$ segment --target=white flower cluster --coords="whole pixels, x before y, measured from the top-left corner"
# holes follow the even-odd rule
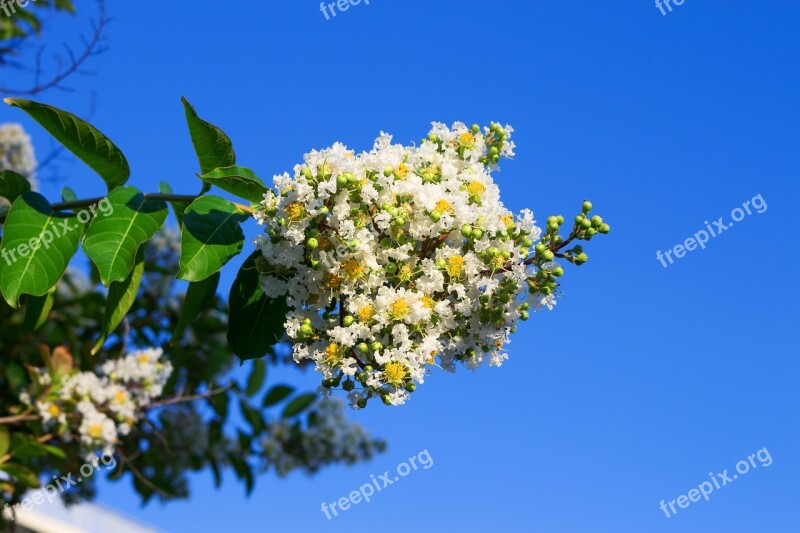
[[[55,428],[61,433],[75,429],[82,445],[88,451],[101,450],[105,453],[112,453],[118,438],[129,433],[132,427],[141,416],[143,409],[162,393],[164,385],[173,371],[170,361],[163,361],[161,348],[132,352],[121,358],[105,362],[97,372],[75,372],[56,382],[44,371],[38,373],[38,385],[46,387],[47,393],[34,404],[46,428]],[[23,401],[30,401],[27,394]]]
[[[293,173],[274,177],[275,192],[269,191],[255,216],[267,229],[255,242],[264,256],[257,263],[265,293],[272,298],[286,296],[290,311],[284,325],[297,361],[312,359],[324,377],[323,389],[344,385],[353,407],[364,407],[369,397],[378,396],[385,404],[400,405],[424,378],[430,364],[454,371],[457,360],[474,369],[486,359],[497,367],[508,357],[502,352],[519,318],[528,319],[528,308],[554,305],[553,294],[528,293],[528,280],[532,277],[531,246],[542,234],[528,209],[516,217],[504,207],[491,173],[500,157],[513,157],[512,128],[493,124],[489,127],[435,124],[420,146],[393,145],[391,136],[382,132],[371,151],[357,154],[338,142],[329,148],[308,153]]]
[[[7,170],[11,170],[25,176],[31,183],[32,189],[36,191],[36,183],[34,178],[37,167],[37,164],[31,139],[24,130],[20,124],[14,123],[4,123],[0,125],[0,171]]]
[[[264,471],[273,467],[278,475],[283,476],[296,469],[301,468],[309,472],[315,472],[327,464],[341,462],[349,464],[372,457],[376,451],[382,451],[386,444],[381,441],[373,440],[368,432],[359,425],[348,421],[345,415],[343,402],[335,399],[321,399],[309,412],[307,428],[302,428],[292,421],[281,418],[267,424],[267,437],[261,442],[265,462]]]

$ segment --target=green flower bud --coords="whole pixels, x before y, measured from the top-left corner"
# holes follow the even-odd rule
[[[362,409],[366,407],[367,403],[367,399],[366,398],[362,398],[356,401],[357,407],[358,407]]]
[[[397,217],[394,221],[395,226],[400,227],[404,226],[406,221],[405,222],[405,218],[401,217]]]
[[[473,235],[473,230],[469,225],[465,224],[463,225],[462,225],[460,230],[461,234],[464,238],[469,238]]]
[[[529,312],[527,311],[523,310],[519,312],[520,316],[520,319],[524,321],[527,321],[529,318]]]
[[[564,272],[563,268],[559,267],[555,267],[551,272],[552,275],[558,277],[559,277],[563,276]]]
[[[322,206],[319,210],[320,214],[323,216],[327,216],[329,212],[329,211],[328,207],[324,206]]]
[[[300,172],[302,176],[306,177],[308,180],[313,179],[313,175],[310,169],[306,167],[303,167]]]
[[[554,253],[550,250],[549,249],[544,251],[541,255],[543,260],[548,261],[552,261],[554,258]]]
[[[588,257],[586,253],[581,253],[575,257],[575,260],[576,264],[580,265],[584,263],[588,260]]]
[[[388,406],[391,405],[391,399],[389,395],[390,394],[385,394],[381,396],[381,399],[384,404]]]
[[[313,237],[310,237],[306,242],[306,246],[311,249],[317,249],[319,245],[319,243],[317,239]]]
[[[383,344],[379,341],[375,341],[371,344],[371,348],[374,353],[383,349]]]
[[[440,212],[436,210],[432,210],[430,214],[430,218],[435,222],[437,222],[441,219],[441,215],[442,216]]]
[[[387,165],[387,166],[384,167],[384,172],[383,170],[384,176],[386,176],[387,177],[393,174],[394,170],[392,167]]]
[[[520,245],[526,248],[529,248],[533,243],[533,242],[530,238],[526,237],[520,241]]]
[[[590,228],[592,224],[590,220],[586,218],[583,218],[581,221],[580,225],[584,228],[586,229]]]
[[[563,224],[565,219],[564,218],[562,215],[559,215],[556,217],[559,224]]]
[[[416,389],[416,384],[412,382],[409,383],[405,385],[405,390],[411,393],[415,391]]]
[[[483,237],[483,232],[480,228],[476,228],[472,230],[472,238],[475,240],[479,240]]]
[[[309,336],[313,334],[314,332],[313,327],[309,324],[302,324],[300,329],[302,334],[306,335],[304,336]]]
[[[337,176],[337,184],[339,187],[343,187],[347,185],[348,181],[347,182],[347,177],[344,175],[341,175]]]
[[[474,134],[476,134],[480,133],[480,126],[477,124],[472,124],[471,128],[471,132]]]
[[[537,243],[534,247],[535,252],[539,254],[542,254],[548,248],[542,243]]]
[[[592,227],[597,228],[601,227],[603,223],[603,221],[601,217],[597,215],[594,215],[591,219],[591,221]]]
[[[591,237],[596,234],[596,230],[594,228],[590,228],[585,230],[585,234],[587,237]]]
[[[344,390],[349,392],[350,391],[354,390],[355,386],[354,382],[350,380],[346,380],[342,385]]]
[[[603,223],[598,230],[600,233],[607,234],[610,232],[610,226],[607,224]]]
[[[344,326],[347,327],[351,326],[354,322],[355,320],[353,316],[349,315],[344,317],[343,322]]]
[[[587,200],[585,201],[584,201],[582,205],[582,209],[583,213],[587,213],[591,211],[593,206],[591,202]]]
[[[329,379],[324,379],[322,382],[322,386],[325,388],[331,388],[332,384],[331,380]]]
[[[386,272],[391,275],[395,274],[397,272],[398,268],[396,264],[394,263],[388,263],[385,268]]]
[[[390,248],[392,244],[391,239],[385,237],[380,241],[380,245],[382,249],[386,249]]]

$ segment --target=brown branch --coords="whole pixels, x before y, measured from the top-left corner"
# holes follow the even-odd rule
[[[84,40],[84,48],[80,56],[75,56],[71,49],[65,45],[69,58],[69,64],[65,69],[60,68],[61,58],[56,56],[55,60],[59,65],[54,76],[46,82],[40,82],[42,75],[41,61],[42,49],[37,53],[34,86],[28,89],[17,89],[0,86],[0,94],[14,94],[20,96],[32,96],[49,89],[57,88],[63,90],[68,90],[61,84],[73,74],[78,73],[89,58],[104,51],[100,46],[103,39],[103,33],[109,21],[106,14],[105,5],[105,0],[97,0],[99,11],[98,23],[93,25],[93,34],[88,41]]]
[[[150,410],[159,407],[181,403],[207,398],[226,391],[230,388],[230,385],[228,386],[210,390],[204,393],[200,393],[186,396],[180,396],[152,403],[144,408],[144,410]]]

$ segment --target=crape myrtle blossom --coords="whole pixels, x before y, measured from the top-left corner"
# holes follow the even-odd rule
[[[27,178],[31,183],[32,190],[36,190],[37,186],[35,179],[37,164],[31,139],[20,124],[14,123],[1,123],[0,128],[0,171],[11,170]]]
[[[274,191],[268,191],[255,217],[267,229],[255,242],[263,255],[256,264],[266,296],[286,299],[289,309],[285,329],[296,361],[313,360],[323,376],[321,392],[340,387],[349,392],[350,406],[363,408],[372,396],[392,405],[403,404],[434,365],[453,372],[458,362],[474,370],[484,362],[499,367],[507,357],[504,349],[519,320],[527,320],[530,309],[551,308],[555,305],[556,278],[564,273],[556,257],[580,265],[587,260],[580,246],[561,252],[572,239],[587,239],[610,228],[598,217],[587,218],[591,206],[587,201],[568,240],[557,235],[564,217],[548,217],[545,232],[537,225],[531,210],[515,215],[505,208],[492,175],[501,157],[513,157],[512,127],[495,124],[482,128],[457,122],[450,127],[437,122],[418,146],[393,145],[391,136],[382,132],[371,151],[357,154],[338,142],[328,149],[309,152],[292,173],[274,177]]]
[[[32,406],[41,418],[44,427],[68,439],[76,438],[80,441],[82,448],[90,454],[97,451],[107,454],[112,453],[120,436],[127,435],[138,420],[142,418],[144,408],[161,395],[165,384],[172,372],[171,362],[162,359],[162,349],[151,349],[132,352],[121,358],[107,361],[95,372],[90,371],[80,372],[73,371],[64,376],[53,377],[46,369],[36,369],[34,387],[39,393],[34,395],[37,399]],[[23,403],[30,404],[32,395],[27,392],[20,397]]]

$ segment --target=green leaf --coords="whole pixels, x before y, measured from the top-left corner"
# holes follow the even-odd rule
[[[244,360],[262,357],[271,351],[273,345],[280,341],[285,332],[283,325],[285,321],[288,309],[285,298],[272,299],[267,297],[261,288],[258,272],[255,265],[256,258],[261,255],[258,251],[250,255],[241,267],[231,288],[229,300],[229,317],[227,339],[235,354]]]
[[[253,368],[249,376],[246,389],[246,395],[251,397],[258,393],[263,385],[266,377],[267,370],[266,363],[262,360],[255,360],[253,363]]]
[[[178,343],[181,339],[185,328],[202,312],[213,302],[215,297],[220,278],[220,273],[216,272],[211,276],[201,281],[190,283],[187,290],[177,325],[172,336],[171,344]]]
[[[31,190],[30,183],[25,177],[11,170],[6,170],[1,172],[0,173],[0,197],[6,198],[10,202],[12,203],[21,195]]]
[[[272,387],[268,392],[263,401],[263,407],[270,407],[280,402],[292,394],[295,390],[293,386],[279,384]]]
[[[185,212],[182,229],[180,267],[177,278],[189,281],[200,281],[220,270],[230,259],[241,252],[245,237],[239,224],[250,217],[243,213],[233,204],[217,196],[202,196],[193,201]]]
[[[67,202],[73,202],[78,200],[76,193],[69,187],[63,187],[61,195],[62,201]]]
[[[106,137],[96,128],[74,115],[51,106],[27,100],[15,98],[5,98],[5,103],[23,110],[48,131],[51,135],[91,168],[106,182],[109,191],[125,183],[131,174],[128,163],[121,151]]]
[[[303,411],[316,401],[317,397],[316,393],[307,393],[294,398],[285,408],[281,416],[284,418],[289,418],[295,416]]]
[[[138,249],[162,227],[168,214],[166,203],[158,200],[147,200],[141,192],[133,187],[119,187],[110,193],[102,202],[107,202],[110,207],[93,218],[83,242],[83,248],[86,254],[98,268],[102,283],[106,286],[113,282],[124,280],[130,274]]]
[[[31,192],[24,194],[14,202],[5,222],[5,232],[0,250],[0,289],[9,305],[16,308],[21,295],[43,296],[58,282],[78,248],[78,244],[82,231],[82,226],[75,217],[60,214],[55,212],[45,198],[37,193]]]
[[[240,408],[245,419],[251,427],[254,435],[257,435],[265,430],[265,423],[259,410],[250,405],[243,399],[240,402]]]
[[[26,461],[30,459],[47,455],[48,451],[43,444],[40,443],[34,438],[18,432],[11,435],[11,450],[15,459],[19,459]]]
[[[260,178],[257,177],[253,171],[244,167],[233,166],[218,168],[200,176],[200,178],[208,184],[216,186],[225,191],[248,200],[253,203],[258,203],[262,201],[264,196],[269,189]]]
[[[207,173],[218,167],[228,167],[234,165],[236,160],[231,141],[221,129],[201,119],[185,97],[182,100],[190,133],[202,174]]]
[[[10,447],[10,435],[8,427],[4,426],[0,426],[0,456],[4,456],[8,451]]]
[[[22,327],[23,332],[32,332],[38,329],[46,320],[53,305],[55,288],[44,295],[36,297],[32,296],[27,297],[25,301],[25,315]]]
[[[140,248],[137,254],[134,266],[130,274],[125,280],[112,283],[109,287],[105,313],[100,337],[92,348],[92,354],[97,353],[105,342],[109,334],[117,328],[135,301],[145,268],[143,248]]]
[[[3,471],[19,482],[31,488],[36,488],[40,486],[40,482],[37,476],[34,472],[23,466],[15,464],[3,463],[5,464],[0,464],[0,471]]]

